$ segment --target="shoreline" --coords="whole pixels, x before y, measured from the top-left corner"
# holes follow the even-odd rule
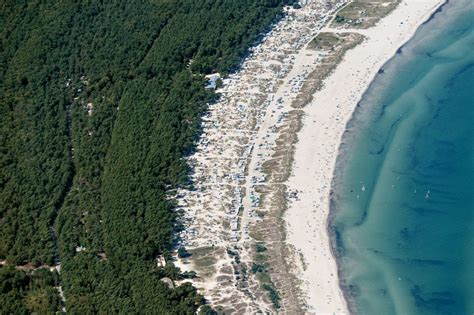
[[[337,255],[334,251],[334,236],[330,228],[331,199],[336,163],[347,127],[362,97],[385,64],[400,52],[404,45],[413,37],[420,26],[428,22],[442,7],[447,1],[433,0],[424,0],[415,2],[402,1],[395,10],[369,29],[344,29],[336,31],[356,32],[367,36],[366,41],[346,53],[343,59],[336,68],[324,81],[325,85],[321,90],[313,94],[313,101],[306,106],[303,129],[298,133],[299,141],[296,145],[292,174],[288,182],[288,189],[300,191],[300,198],[289,205],[285,215],[287,235],[287,243],[294,248],[303,257],[298,269],[293,271],[302,281],[302,290],[305,294],[309,312],[326,313],[353,313],[348,292],[339,276],[340,271],[337,262]],[[308,183],[314,184],[308,189]],[[310,223],[306,218],[312,218]],[[349,79],[348,73],[352,74]]]
[[[365,98],[366,93],[377,79],[379,75],[383,75],[385,65],[387,64],[399,55],[403,53],[403,49],[415,36],[421,27],[429,23],[438,13],[442,12],[444,7],[448,4],[450,0],[441,0],[433,10],[422,19],[409,37],[385,63],[380,68],[362,94],[346,124],[346,127],[342,136],[335,163],[335,169],[331,182],[329,206],[329,211],[326,228],[328,232],[330,244],[330,249],[333,256],[336,261],[339,285],[340,287],[350,314],[356,314],[356,311],[351,303],[353,303],[353,294],[350,288],[346,285],[341,277],[341,267],[339,261],[341,259],[341,255],[338,251],[337,238],[336,232],[331,223],[334,218],[334,211],[336,211],[334,200],[336,193],[336,186],[338,182],[341,170],[338,166],[341,166],[346,160],[344,156],[349,150],[350,143],[346,141],[346,133],[350,131],[354,116],[357,115],[360,104]]]

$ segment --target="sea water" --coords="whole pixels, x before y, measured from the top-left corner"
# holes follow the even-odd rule
[[[333,188],[329,229],[332,234],[334,252],[338,259],[341,283],[352,311],[361,314],[474,314],[474,157],[473,153],[474,135],[474,0],[451,0],[418,29],[415,35],[381,70],[366,92],[347,127],[337,164]]]

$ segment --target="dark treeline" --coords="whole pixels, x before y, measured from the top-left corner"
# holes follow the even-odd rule
[[[19,314],[36,312],[42,314],[46,314],[52,311],[60,309],[60,300],[57,289],[55,287],[58,283],[58,274],[49,272],[49,270],[43,268],[31,273],[21,270],[16,270],[14,266],[7,266],[0,268],[0,286],[1,284],[0,294],[1,298],[0,309],[0,314]]]
[[[58,292],[54,287],[63,286],[67,312],[85,314],[100,312],[190,314],[205,302],[191,285],[182,285],[172,289],[159,280],[165,276],[175,280],[183,276],[172,264],[160,269],[155,260],[157,255],[168,256],[172,246],[177,214],[173,211],[174,203],[166,199],[166,192],[186,183],[187,167],[182,157],[191,152],[200,124],[200,117],[216,95],[206,89],[203,75],[215,71],[226,73],[235,69],[247,50],[280,14],[284,0],[244,0],[66,1],[15,1],[5,0],[0,5],[0,257],[8,265],[27,266],[21,270],[4,266],[0,268],[2,313],[13,313],[58,311],[61,307]],[[32,271],[34,267],[55,265],[61,259],[61,277],[43,268]]]

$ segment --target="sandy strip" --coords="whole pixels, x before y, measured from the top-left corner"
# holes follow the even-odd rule
[[[410,39],[418,27],[444,2],[439,0],[404,0],[397,8],[374,27],[367,30],[351,30],[367,36],[367,41],[348,52],[336,69],[325,81],[325,87],[314,95],[314,101],[305,108],[304,126],[298,136],[299,140],[296,149],[292,175],[288,181],[288,189],[300,191],[298,200],[290,204],[286,213],[288,237],[287,242],[296,248],[304,257],[304,262],[295,273],[303,282],[302,289],[307,295],[306,301],[309,313],[318,314],[348,314],[346,303],[338,284],[336,261],[331,252],[326,226],[329,209],[329,196],[334,168],[342,135],[358,101],[383,64],[396,53],[397,49]]]

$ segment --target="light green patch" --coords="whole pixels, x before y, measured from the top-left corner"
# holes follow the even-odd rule
[[[330,50],[334,50],[334,49],[339,43],[341,41],[340,36],[334,33],[327,32],[323,32],[317,35],[308,45],[308,48],[312,49],[325,50],[323,51]]]
[[[268,273],[266,272],[261,272],[263,273],[259,273],[257,276],[258,281],[263,284],[264,283],[270,283],[271,281],[271,279]]]
[[[198,276],[205,278],[210,277],[216,273],[216,269],[215,265],[218,258],[224,254],[224,250],[222,248],[212,247],[204,247],[191,250],[189,252]]]
[[[374,25],[382,18],[395,9],[400,2],[400,0],[394,0],[390,1],[384,0],[374,0],[368,1],[360,0],[356,0],[341,9],[337,14],[331,26],[334,27],[355,28],[368,28]]]

